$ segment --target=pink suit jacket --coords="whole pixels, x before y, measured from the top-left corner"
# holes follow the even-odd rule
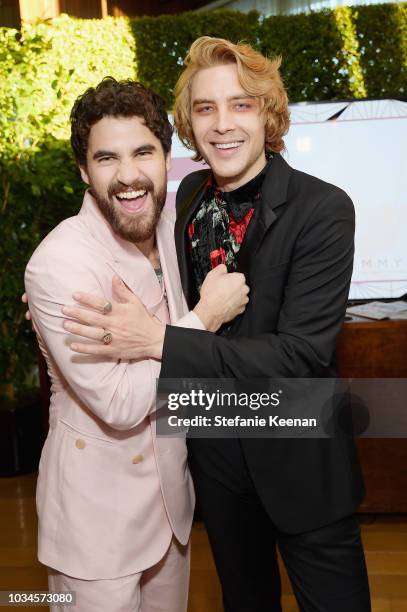
[[[109,579],[141,571],[154,564],[164,555],[173,533],[183,545],[188,541],[193,517],[194,499],[193,487],[187,464],[186,444],[182,438],[155,438],[155,390],[161,364],[153,360],[115,361],[73,353],[68,346],[76,337],[63,330],[62,305],[73,303],[72,292],[81,291],[102,295],[110,301],[112,276],[116,273],[153,313],[165,320],[165,305],[162,288],[149,261],[134,245],[116,236],[100,212],[92,196],[87,192],[79,214],[62,222],[40,244],[27,265],[25,279],[30,308],[41,349],[46,359],[51,381],[50,430],[42,452],[37,489],[37,508],[39,520],[39,558],[41,562],[66,574],[83,579]],[[156,232],[157,243],[166,287],[170,322],[183,326],[203,328],[199,318],[192,312],[188,314],[179,278],[173,234],[173,215],[164,208]]]

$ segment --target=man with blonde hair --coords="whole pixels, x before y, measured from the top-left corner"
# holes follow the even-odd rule
[[[110,347],[77,345],[75,350],[128,358],[152,357],[162,361],[160,378],[335,378],[335,345],[344,317],[352,271],[354,247],[354,209],[350,198],[339,188],[291,168],[280,154],[289,125],[288,100],[279,72],[279,59],[269,60],[249,46],[203,36],[193,43],[176,87],[175,124],[182,141],[196,153],[195,160],[204,159],[210,168],[192,173],[182,181],[177,196],[176,246],[183,288],[190,309],[196,304],[205,274],[219,264],[243,273],[251,290],[247,311],[216,333],[156,324],[144,310],[133,303],[133,325],[126,320],[126,340]],[[368,612],[371,604],[359,526],[354,514],[363,496],[363,484],[352,439],[340,437],[328,439],[193,439],[189,441],[190,463],[203,518],[206,524],[223,590],[224,607],[227,612],[263,612],[282,609],[274,598],[269,569],[276,540],[301,612]],[[120,338],[125,322],[116,317],[112,334]],[[98,324],[87,313],[86,324]]]

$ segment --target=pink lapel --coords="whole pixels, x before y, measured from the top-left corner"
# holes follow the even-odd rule
[[[91,234],[103,249],[106,254],[105,264],[112,270],[112,275],[117,274],[133,293],[137,295],[149,310],[154,314],[162,302],[163,292],[152,266],[148,260],[134,244],[122,239],[115,234],[99,209],[92,195],[86,191],[79,215],[83,220]],[[178,268],[174,237],[175,211],[164,209],[159,220],[156,232],[157,245],[166,289],[170,319],[173,323],[183,316],[186,310],[185,301],[183,297]]]
[[[186,310],[186,306],[182,291],[179,273],[175,246],[174,235],[175,211],[164,208],[156,231],[157,242],[167,295],[168,306],[171,322],[175,322],[185,314]]]

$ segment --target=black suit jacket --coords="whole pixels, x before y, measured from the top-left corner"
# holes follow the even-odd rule
[[[284,378],[335,377],[335,343],[344,318],[353,264],[354,242],[354,208],[351,200],[341,189],[291,168],[277,153],[262,185],[262,203],[253,216],[237,259],[237,270],[245,274],[250,290],[250,301],[244,314],[238,317],[224,335],[189,329],[167,326],[164,344],[161,373],[162,378],[192,377],[213,378]],[[353,440],[334,438],[330,439],[240,439],[249,471],[264,505],[277,527],[287,532],[296,533],[327,524],[355,511],[363,496],[363,486]],[[181,279],[188,304],[192,309],[197,302],[188,252],[187,227],[201,201],[209,170],[201,170],[186,177],[181,183],[177,196],[177,217],[175,236]],[[207,440],[207,448],[219,444],[219,440]]]

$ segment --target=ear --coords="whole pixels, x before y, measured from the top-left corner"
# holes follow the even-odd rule
[[[169,172],[171,168],[171,152],[169,152],[166,156],[166,161],[165,159],[166,167],[167,172]]]
[[[87,184],[89,185],[90,183],[89,177],[87,171],[86,166],[79,165],[79,168],[82,180]]]

